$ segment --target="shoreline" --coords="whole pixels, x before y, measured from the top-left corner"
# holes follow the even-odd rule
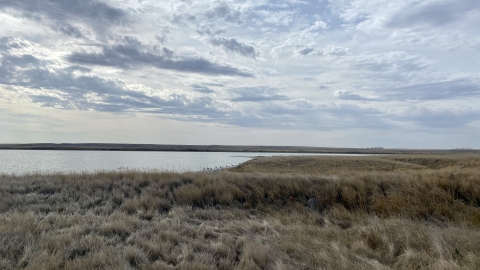
[[[292,146],[265,146],[243,145],[185,145],[163,144],[114,144],[92,143],[64,143],[60,144],[48,143],[38,143],[34,144],[0,144],[0,150],[51,150],[74,151],[140,151],[163,152],[232,152],[245,153],[258,152],[281,153],[300,153],[323,154],[436,154],[440,155],[447,154],[461,154],[465,153],[480,154],[480,149],[407,149],[373,148],[346,148],[324,147]]]

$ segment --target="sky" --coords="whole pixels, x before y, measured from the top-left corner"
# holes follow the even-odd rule
[[[172,1],[130,0],[0,0],[0,143],[90,143],[222,144],[239,145],[292,145],[336,147],[436,148],[480,148],[480,1],[476,0],[237,0],[178,0]]]

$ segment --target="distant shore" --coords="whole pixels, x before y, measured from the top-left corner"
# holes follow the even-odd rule
[[[183,145],[161,144],[121,144],[99,143],[64,143],[60,144],[50,143],[36,143],[34,144],[0,144],[0,149],[5,150],[74,150],[97,151],[178,151],[201,152],[262,152],[295,153],[321,153],[344,154],[445,154],[468,153],[476,153],[480,154],[480,150],[476,149],[393,149],[377,147],[367,148],[342,148],[320,147],[296,146],[275,146],[221,145]]]

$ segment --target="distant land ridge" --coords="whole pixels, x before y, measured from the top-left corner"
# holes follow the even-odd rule
[[[72,150],[117,151],[179,151],[202,152],[267,152],[290,153],[323,153],[346,154],[394,154],[411,153],[426,154],[430,153],[435,154],[474,153],[480,154],[480,150],[476,149],[465,149],[461,148],[453,149],[392,149],[380,147],[360,148],[345,148],[323,147],[297,146],[271,146],[249,145],[187,145],[165,144],[123,144],[101,143],[35,143],[31,144],[0,144],[0,149],[9,150]]]

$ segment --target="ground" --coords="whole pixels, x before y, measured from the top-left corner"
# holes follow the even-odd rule
[[[356,157],[260,157],[228,170],[212,172],[195,172],[187,173],[123,171],[74,174],[37,174],[20,176],[0,175],[0,269],[372,269],[480,269],[480,155],[471,154],[443,155],[409,155]],[[308,204],[309,198],[315,198],[316,204]]]

